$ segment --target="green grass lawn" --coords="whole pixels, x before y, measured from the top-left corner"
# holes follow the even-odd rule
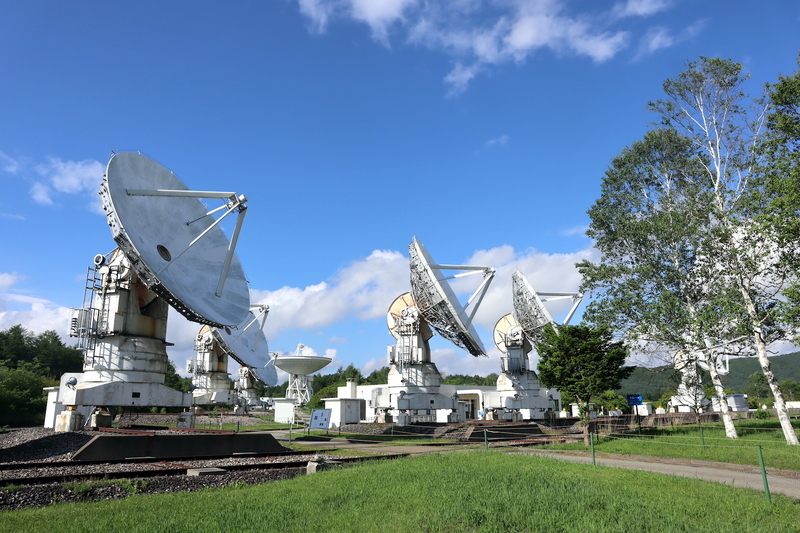
[[[0,513],[0,531],[28,532],[115,531],[135,532],[190,531],[194,533],[229,531],[246,532],[455,532],[686,532],[796,532],[800,523],[800,504],[775,494],[770,505],[760,492],[684,478],[676,478],[643,472],[566,463],[546,458],[478,451],[463,453],[438,454],[362,465],[256,486],[160,495],[134,495],[125,500],[88,504],[58,504],[45,508]]]
[[[595,448],[597,452],[631,455],[644,455],[723,462],[752,465],[759,465],[757,446],[761,446],[766,468],[800,470],[800,447],[787,445],[777,420],[743,420],[736,423],[739,439],[727,439],[722,424],[712,424],[704,425],[702,431],[695,425],[654,429],[642,429],[640,433],[636,431],[623,435],[595,436]],[[582,443],[550,445],[545,448],[569,450],[586,450]],[[796,428],[799,422],[793,421]]]

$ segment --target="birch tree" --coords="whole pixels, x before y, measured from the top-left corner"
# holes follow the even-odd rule
[[[592,290],[594,298],[584,315],[586,321],[622,329],[629,344],[672,355],[676,367],[701,358],[716,363],[715,353],[707,350],[729,334],[727,316],[734,310],[728,305],[730,293],[721,282],[721,273],[700,260],[700,250],[712,223],[710,192],[703,187],[704,162],[689,139],[670,128],[659,128],[651,131],[613,160],[603,180],[600,197],[588,212],[592,221],[587,234],[595,240],[595,246],[603,253],[599,263],[584,262],[577,264],[583,278],[583,290]],[[738,437],[729,411],[717,364],[708,364],[713,385],[719,397],[727,437]]]
[[[794,325],[781,320],[783,293],[797,278],[791,261],[786,261],[781,248],[781,231],[774,218],[762,217],[772,203],[758,157],[768,106],[758,99],[750,106],[748,96],[740,90],[748,77],[742,73],[742,65],[729,60],[703,58],[687,64],[687,69],[676,78],[664,82],[666,98],[649,104],[660,115],[663,123],[690,138],[695,149],[703,156],[705,185],[710,194],[712,230],[703,242],[703,254],[708,265],[716,267],[729,287],[734,287],[740,297],[730,302],[741,309],[734,324],[741,333],[749,337],[749,348],[757,357],[775,400],[775,407],[787,444],[800,444],[789,419],[779,383],[771,369],[768,348],[771,344],[792,337]]]
[[[770,367],[767,350],[773,343],[792,338],[796,331],[796,322],[786,320],[786,294],[797,280],[791,250],[797,245],[786,239],[788,222],[774,215],[783,200],[778,192],[786,186],[781,176],[764,172],[763,128],[768,108],[763,101],[750,99],[741,89],[747,78],[740,64],[727,60],[701,58],[688,63],[682,74],[663,83],[665,98],[649,103],[650,108],[659,115],[662,127],[685,139],[695,156],[685,177],[694,186],[684,190],[696,200],[693,204],[696,224],[688,230],[689,249],[683,249],[691,267],[674,270],[692,274],[654,300],[677,303],[672,309],[682,340],[672,339],[674,343],[685,342],[707,356],[716,390],[721,392],[713,374],[720,351],[707,349],[715,345],[742,348],[744,355],[756,355],[775,399],[775,406],[787,443],[797,445],[798,440],[789,420],[780,387]],[[614,281],[597,266],[585,264],[586,288]],[[686,168],[686,161],[667,154],[663,161],[670,171]],[[614,233],[602,228],[593,216],[593,228],[614,240]],[[782,214],[797,219],[797,208],[783,206]],[[650,273],[655,278],[672,275],[654,271]],[[658,233],[652,235],[654,244],[661,239]],[[648,213],[654,211],[654,203],[648,206]],[[726,402],[721,402],[725,420]],[[646,325],[638,321],[638,327],[646,329]],[[648,325],[661,330],[655,322]],[[726,421],[726,432],[732,436]]]

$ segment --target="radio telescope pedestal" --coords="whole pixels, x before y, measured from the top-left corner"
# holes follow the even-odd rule
[[[512,276],[513,314],[508,314],[501,318],[495,326],[493,334],[496,346],[504,355],[501,359],[501,372],[498,377],[497,388],[499,395],[499,403],[490,407],[497,410],[500,417],[518,421],[523,420],[523,411],[527,410],[534,417],[551,408],[551,397],[556,391],[549,391],[544,398],[540,394],[540,384],[535,372],[531,369],[528,354],[531,350],[533,344],[541,338],[543,328],[551,324],[556,325],[540,296],[548,296],[554,299],[573,298],[573,305],[563,324],[568,323],[583,298],[580,293],[543,293],[534,291],[523,274],[516,270]]]
[[[168,365],[166,334],[169,305],[191,320],[214,326],[232,326],[243,322],[249,306],[249,292],[246,279],[234,252],[245,211],[245,197],[232,193],[192,192],[171,172],[151,159],[136,153],[123,152],[111,156],[100,191],[108,224],[118,248],[107,257],[98,255],[88,277],[83,307],[74,311],[70,334],[79,338],[79,346],[84,353],[84,373],[64,374],[59,389],[51,394],[45,425],[52,424],[57,431],[73,431],[81,428],[82,419],[98,407],[118,406],[129,407],[191,406],[191,396],[163,385]],[[230,242],[218,225],[221,219],[233,212],[238,213],[236,227]],[[215,198],[226,201],[223,207],[208,211],[198,198]],[[52,418],[59,405],[67,408],[62,414]],[[211,215],[224,209],[225,213],[217,220]]]
[[[259,311],[257,316],[249,312],[244,323],[235,328],[218,328],[210,326],[203,326],[195,341],[195,358],[188,361],[188,372],[192,374],[193,400],[195,405],[223,404],[228,405],[239,403],[245,405],[256,405],[260,403],[256,395],[255,380],[261,381],[268,386],[273,386],[277,381],[277,375],[263,330],[269,308],[263,305],[257,307]],[[233,396],[230,386],[228,364],[230,358],[240,363],[239,375],[240,379],[236,386],[238,399]]]
[[[451,397],[440,394],[441,376],[436,366],[431,360],[428,341],[433,335],[432,328],[452,342],[475,356],[485,355],[485,351],[471,323],[473,317],[494,275],[494,270],[488,267],[463,265],[441,265],[435,263],[423,245],[415,237],[409,247],[411,292],[398,296],[391,305],[387,314],[387,324],[390,332],[397,341],[395,345],[388,347],[387,354],[390,367],[388,379],[388,398],[376,393],[374,404],[386,414],[393,409],[399,410],[398,423],[405,425],[416,420],[437,421],[436,411],[447,410],[447,422],[460,422],[458,396]],[[469,271],[455,276],[483,273],[483,281],[466,305],[474,304],[469,313],[461,306],[442,273],[443,270]]]
[[[495,326],[493,334],[496,346],[504,355],[501,359],[501,371],[497,380],[497,388],[500,400],[499,405],[491,407],[500,410],[500,418],[506,418],[510,414],[510,420],[517,422],[523,419],[521,409],[534,409],[538,407],[538,400],[540,385],[535,372],[529,368],[529,362],[528,353],[531,349],[531,345],[511,313],[501,318]]]

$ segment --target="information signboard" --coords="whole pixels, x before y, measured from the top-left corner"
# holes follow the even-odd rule
[[[641,394],[633,394],[631,395],[627,395],[627,404],[630,406],[642,405],[643,399]]]
[[[325,430],[329,429],[331,414],[332,409],[313,409],[311,419],[309,426],[312,429],[321,429]]]

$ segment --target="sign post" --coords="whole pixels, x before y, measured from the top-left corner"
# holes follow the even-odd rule
[[[636,413],[636,417],[638,432],[641,437],[640,415],[638,407],[640,405],[642,405],[643,399],[641,394],[631,394],[626,396],[627,401],[628,405],[632,407]]]

